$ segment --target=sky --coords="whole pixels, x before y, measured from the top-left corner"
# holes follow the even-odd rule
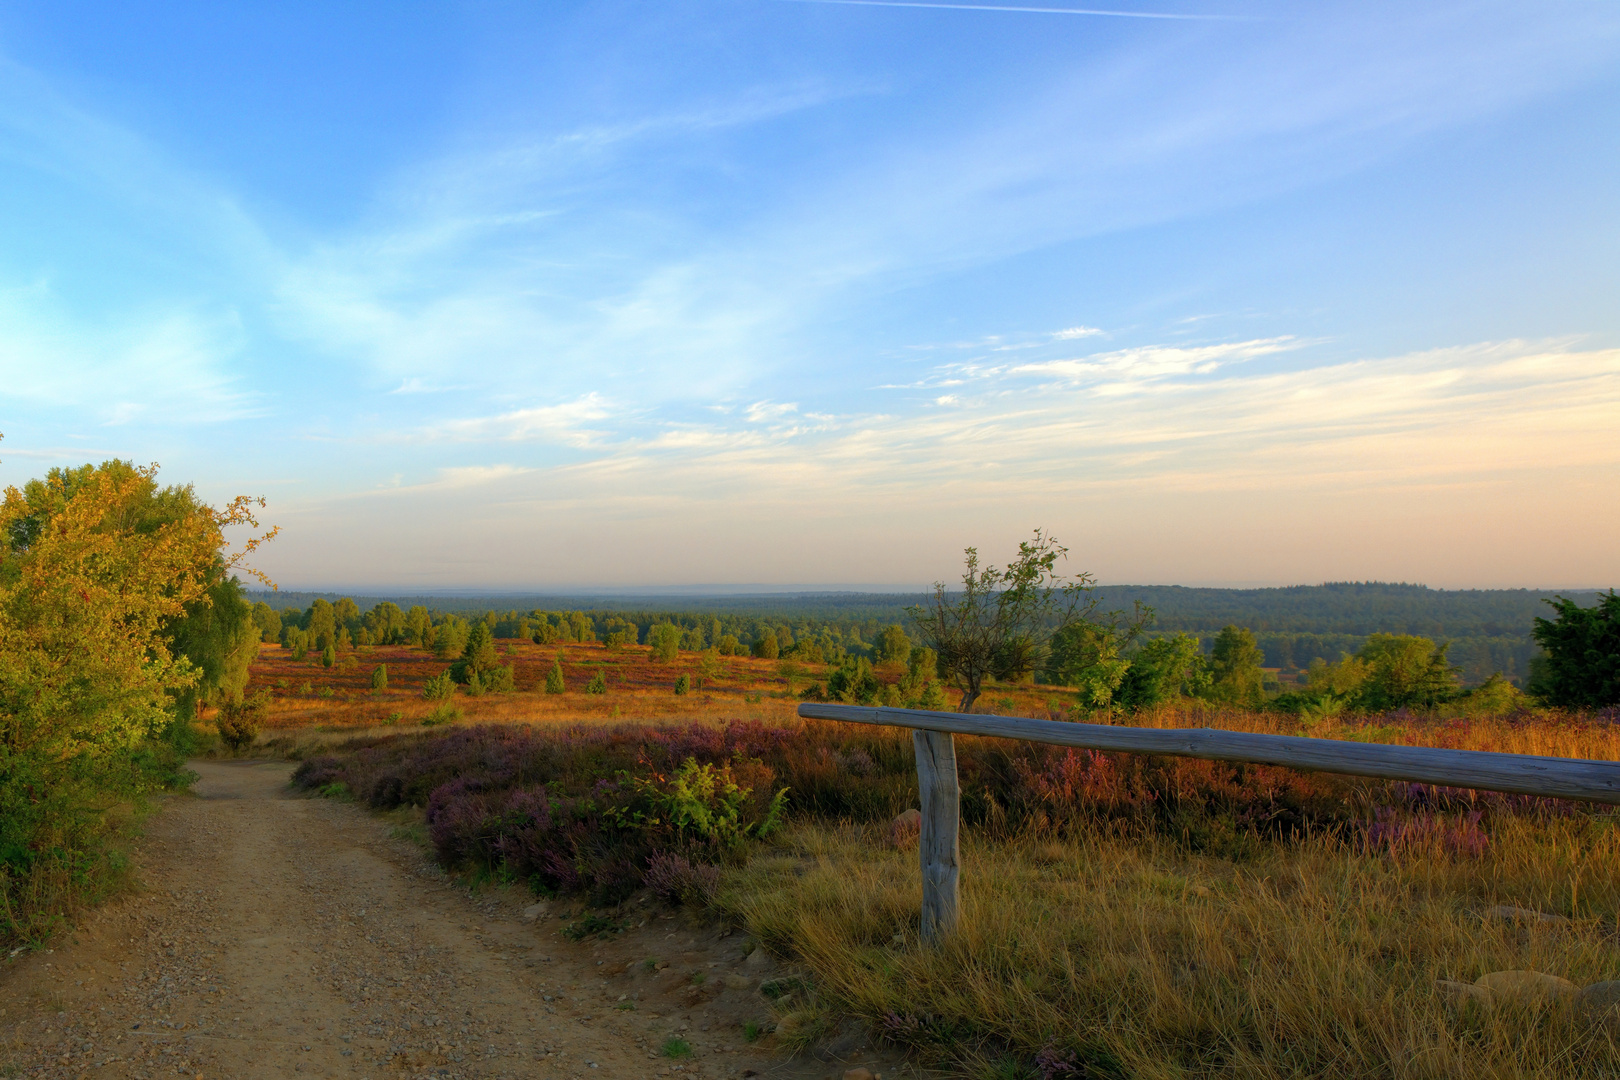
[[[0,485],[109,456],[150,463],[211,501],[262,494],[281,533],[256,560],[283,587],[507,590],[694,586],[909,587],[958,574],[965,546],[1001,562],[1038,526],[1069,547],[1069,567],[1108,582],[1247,586],[1379,579],[1453,588],[1620,585],[1620,10],[1614,3],[1163,2],[1104,6],[736,0],[363,4],[0,2]]]

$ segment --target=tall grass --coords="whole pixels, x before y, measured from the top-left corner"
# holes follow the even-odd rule
[[[804,967],[810,988],[783,997],[780,1036],[791,1045],[810,1043],[841,1014],[852,1014],[936,1064],[987,1076],[1535,1077],[1620,1075],[1620,1054],[1608,1033],[1570,1013],[1457,1012],[1437,997],[1433,983],[1505,969],[1536,968],[1582,983],[1620,977],[1620,834],[1609,811],[1568,803],[1235,764],[1088,752],[1000,740],[958,737],[964,820],[962,926],[941,949],[917,941],[920,882],[915,851],[889,847],[888,818],[916,801],[908,732],[817,722],[768,724],[484,727],[437,735],[356,740],[345,751],[306,762],[300,781],[314,788],[339,782],[375,805],[429,805],[475,842],[440,844],[441,858],[500,870],[524,800],[611,800],[607,779],[661,772],[682,760],[745,763],[760,794],[787,788],[796,819],[784,837],[730,861],[702,897]],[[1606,717],[1552,716],[1431,720],[1402,714],[1320,724],[1311,735],[1616,760],[1620,739]],[[1298,733],[1297,721],[1265,714],[1168,709],[1132,722]],[[1516,925],[1482,917],[1496,903],[1567,916],[1568,923]],[[580,867],[612,848],[612,830],[597,818],[595,841],[571,849]],[[657,851],[619,848],[642,877]]]

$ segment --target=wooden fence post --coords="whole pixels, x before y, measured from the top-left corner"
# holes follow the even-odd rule
[[[958,916],[960,862],[959,849],[960,794],[953,736],[947,732],[913,730],[918,774],[921,818],[919,844],[923,894],[920,932],[924,942],[937,945],[955,928]]]

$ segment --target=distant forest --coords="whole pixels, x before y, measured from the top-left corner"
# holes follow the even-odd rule
[[[1129,609],[1141,602],[1156,613],[1149,634],[1191,633],[1203,639],[1206,648],[1222,627],[1231,624],[1252,629],[1269,666],[1288,672],[1305,668],[1316,657],[1331,662],[1360,648],[1369,633],[1413,634],[1451,643],[1449,658],[1460,668],[1464,685],[1481,683],[1495,671],[1522,685],[1534,647],[1529,634],[1535,617],[1551,612],[1543,601],[1562,594],[1585,606],[1595,602],[1596,590],[1438,590],[1419,585],[1368,582],[1258,589],[1193,588],[1178,586],[1110,586],[1098,588],[1102,610]],[[926,600],[923,594],[801,593],[716,596],[626,595],[351,595],[362,610],[384,602],[467,618],[544,611],[579,611],[602,624],[610,617],[643,627],[666,621],[706,628],[717,622],[746,642],[762,627],[789,627],[798,638],[831,633],[853,645],[874,640],[884,627],[905,621],[905,607]],[[306,608],[317,598],[335,602],[342,593],[252,591],[248,597],[277,609]]]

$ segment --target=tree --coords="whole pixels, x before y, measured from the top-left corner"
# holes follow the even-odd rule
[[[1263,655],[1251,630],[1229,624],[1223,628],[1213,644],[1210,656],[1211,695],[1218,701],[1254,707],[1263,701]]]
[[[265,602],[259,601],[252,606],[252,617],[260,633],[260,640],[266,643],[278,641],[281,633],[282,625],[279,615]]]
[[[674,693],[677,695],[685,695],[691,690],[691,681],[690,676],[686,673],[682,673],[676,680],[674,684]]]
[[[556,659],[546,678],[544,688],[545,692],[549,694],[560,694],[567,691],[564,674],[560,654]]]
[[[1561,595],[1556,601],[1546,601],[1557,613],[1553,621],[1537,616],[1532,634],[1546,655],[1535,663],[1529,689],[1548,704],[1568,708],[1603,708],[1620,703],[1620,598],[1612,588],[1607,595],[1600,595],[1596,606],[1584,609]]]
[[[1113,705],[1115,696],[1132,664],[1122,655],[1127,639],[1117,626],[1106,623],[1078,623],[1058,629],[1052,636],[1045,671],[1046,677],[1052,684],[1078,688],[1081,706],[1090,710],[1108,709]]]
[[[175,641],[174,627],[211,599],[210,594],[273,530],[231,555],[222,534],[231,525],[255,526],[252,500],[241,497],[219,510],[198,501],[189,487],[158,488],[151,469],[116,460],[76,469],[52,469],[45,479],[6,489],[0,502],[0,911],[6,912],[0,934],[20,932],[50,918],[43,881],[96,882],[106,806],[164,786],[183,784],[180,759],[161,737],[174,729],[176,698],[195,689],[204,674]],[[249,609],[246,621],[254,644],[259,636]]]
[[[981,692],[985,680],[1019,678],[1033,670],[1055,632],[1089,620],[1100,602],[1090,594],[1096,582],[1088,572],[1070,578],[1057,571],[1057,562],[1066,557],[1068,550],[1038,528],[1031,539],[1020,543],[1017,557],[1004,568],[981,567],[977,548],[965,548],[965,565],[960,592],[950,591],[943,582],[936,582],[932,604],[909,607],[908,614],[923,645],[936,650],[941,668],[960,693],[959,710],[968,711]]]
[[[329,645],[322,651],[321,658],[321,663],[323,667],[329,669],[334,666],[336,656],[334,647]]]
[[[1456,671],[1447,660],[1447,646],[1420,636],[1376,633],[1369,636],[1355,657],[1365,666],[1365,680],[1360,690],[1359,703],[1362,707],[1373,710],[1407,707],[1433,707],[1457,693]]]
[[[652,656],[662,662],[672,662],[677,658],[682,636],[680,629],[669,623],[661,623],[650,628],[648,636],[648,643],[651,647]]]
[[[317,598],[312,603],[305,616],[306,621],[303,628],[310,633],[312,648],[323,650],[329,646],[336,646],[338,629],[333,606],[325,599]]]
[[[499,662],[491,629],[487,622],[481,620],[472,624],[460,658],[452,667],[452,677],[463,684],[498,666]]]
[[[1116,702],[1125,709],[1140,710],[1182,698],[1208,696],[1211,680],[1199,639],[1189,634],[1176,634],[1148,640],[1130,659],[1130,665],[1116,693]]]
[[[388,684],[386,664],[379,664],[372,673],[371,680],[371,686],[373,690],[385,690]]]
[[[752,647],[752,651],[755,656],[770,660],[776,660],[780,654],[779,640],[774,632],[766,632],[763,636],[755,640]]]
[[[900,625],[894,623],[881,632],[875,645],[875,658],[879,663],[892,662],[904,662],[909,659],[911,651],[911,642]]]
[[[607,689],[605,677],[603,670],[598,668],[593,675],[592,679],[588,682],[585,691],[589,694],[605,694]]]

